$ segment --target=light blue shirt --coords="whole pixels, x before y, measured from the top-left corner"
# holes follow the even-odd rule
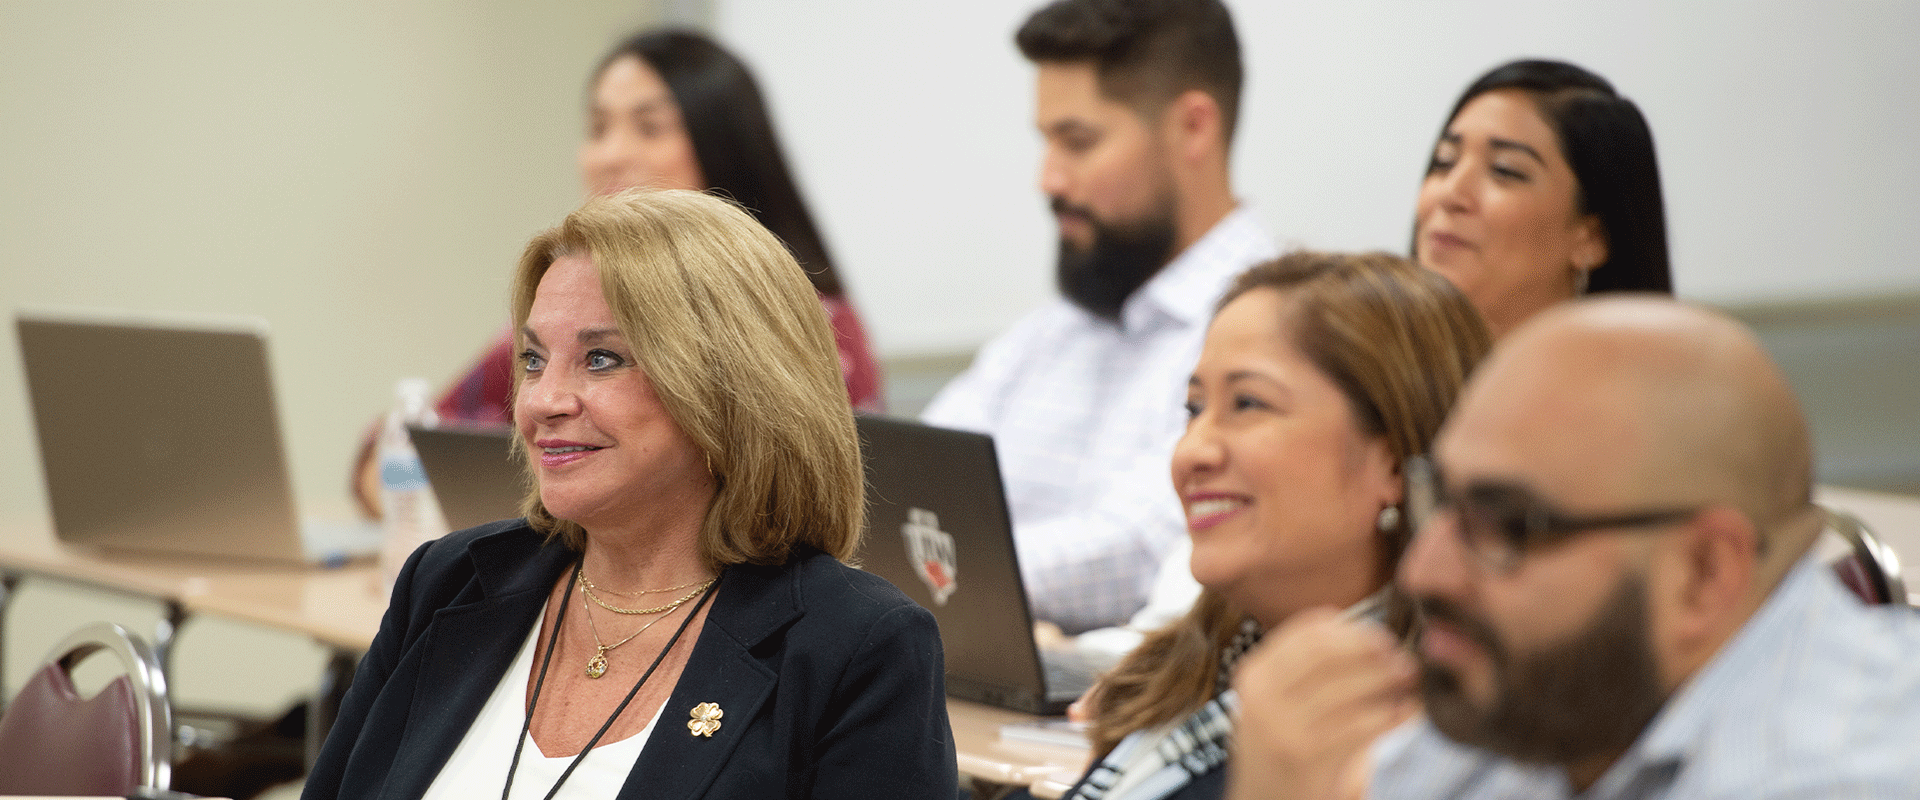
[[[1527,765],[1454,743],[1423,720],[1397,730],[1376,744],[1370,796],[1379,800],[1436,800],[1441,798],[1614,800],[1799,798],[1911,800],[1920,796],[1920,612],[1903,606],[1863,606],[1819,560],[1809,557],[1797,564],[1740,632],[1670,700],[1636,742],[1587,792],[1574,795],[1562,769]]]

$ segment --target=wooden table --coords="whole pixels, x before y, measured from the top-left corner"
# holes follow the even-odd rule
[[[999,733],[1002,725],[1034,720],[1032,715],[950,698],[948,708],[955,741],[960,775],[973,780],[979,793],[993,798],[1016,789],[1027,788],[1037,797],[1059,797],[1083,772],[1087,764],[1088,751],[1081,749],[1002,741]]]
[[[329,660],[309,718],[308,759],[310,763],[332,720],[359,658],[374,638],[387,601],[376,564],[369,559],[331,568],[249,561],[99,551],[57,542],[47,522],[0,523],[0,614],[23,578],[46,578],[153,601],[164,609],[163,620],[150,638],[164,669],[170,669],[174,635],[187,617],[204,612],[305,635],[329,649]]]

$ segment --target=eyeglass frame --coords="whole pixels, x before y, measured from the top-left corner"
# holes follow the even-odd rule
[[[1534,548],[1567,541],[1580,534],[1605,530],[1636,532],[1687,521],[1705,510],[1704,506],[1652,509],[1590,515],[1571,515],[1554,510],[1544,499],[1501,486],[1476,487],[1483,492],[1493,491],[1520,495],[1523,502],[1506,504],[1522,514],[1482,514],[1479,519],[1490,522],[1495,532],[1469,530],[1474,515],[1462,511],[1460,502],[1446,486],[1439,466],[1426,454],[1408,457],[1401,466],[1410,528],[1416,534],[1438,515],[1449,510],[1457,516],[1460,541],[1480,565],[1495,575],[1509,575],[1517,569],[1521,560]],[[1468,508],[1486,510],[1469,499]],[[1516,521],[1525,528],[1516,534]],[[1476,490],[1471,486],[1466,493],[1470,495]]]

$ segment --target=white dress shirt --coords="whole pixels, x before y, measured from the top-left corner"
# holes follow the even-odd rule
[[[1162,628],[1185,616],[1203,589],[1191,573],[1192,540],[1188,537],[1179,537],[1162,556],[1159,568],[1142,608],[1134,613],[1123,626],[1092,629],[1072,638],[1073,647],[1083,660],[1097,671],[1108,670],[1142,643],[1146,635]]]
[[[922,416],[926,423],[993,435],[1013,520],[1022,574],[1035,615],[1071,633],[1120,623],[1142,605],[1164,551],[1185,534],[1184,514],[1168,479],[1172,448],[1185,424],[1185,389],[1218,298],[1238,273],[1277,254],[1277,247],[1244,205],[1220,221],[1125,301],[1119,325],[1097,318],[1062,297],[1053,299],[985,346],[968,369],[940,391]]]

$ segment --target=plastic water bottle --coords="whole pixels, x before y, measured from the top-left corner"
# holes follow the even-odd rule
[[[428,383],[422,378],[406,378],[397,383],[395,406],[385,419],[378,441],[378,465],[380,477],[384,542],[381,557],[382,576],[389,591],[408,556],[421,544],[445,534],[447,527],[407,431],[407,424],[435,425],[438,417],[428,403]]]

